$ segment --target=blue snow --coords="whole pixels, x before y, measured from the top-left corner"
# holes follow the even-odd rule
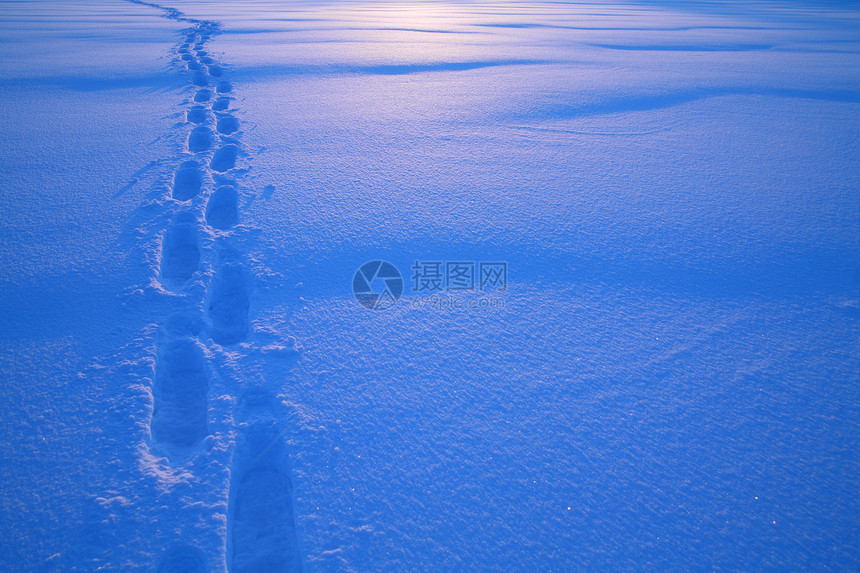
[[[497,571],[857,571],[860,564],[860,10],[858,2],[610,0],[582,2],[280,2],[273,0],[24,0],[0,2],[0,399],[0,568],[4,571],[312,572]]]

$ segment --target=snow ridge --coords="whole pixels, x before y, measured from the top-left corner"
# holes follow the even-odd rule
[[[170,220],[161,238],[156,290],[178,301],[178,309],[160,325],[155,334],[155,368],[151,390],[153,400],[147,460],[162,460],[166,467],[157,472],[169,482],[181,479],[195,481],[195,468],[208,466],[210,459],[225,453],[211,446],[220,424],[209,424],[213,412],[213,386],[228,393],[216,399],[236,405],[227,432],[226,464],[231,467],[224,538],[228,571],[301,572],[302,562],[294,516],[292,479],[285,433],[279,426],[278,401],[265,391],[244,389],[250,384],[234,365],[253,353],[251,311],[254,277],[241,237],[249,230],[240,224],[240,180],[247,170],[238,163],[244,155],[232,84],[225,77],[225,68],[206,50],[206,43],[221,29],[219,23],[186,17],[180,10],[138,0],[127,1],[158,9],[169,19],[189,24],[176,48],[177,64],[189,72],[195,95],[184,104],[184,120],[179,127],[186,131],[169,187],[170,197],[162,201]],[[207,559],[200,547],[180,543],[165,550],[157,561],[157,571],[205,571]]]

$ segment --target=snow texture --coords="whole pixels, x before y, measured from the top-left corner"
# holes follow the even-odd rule
[[[860,7],[856,2],[609,0],[582,2],[332,2],[256,0],[23,0],[0,2],[0,210],[0,338],[0,483],[0,569],[7,571],[310,572],[505,571],[851,571],[860,569],[860,433]],[[408,287],[415,260],[507,262],[508,288],[489,297],[450,292],[428,300]],[[379,259],[401,270],[407,286],[395,306],[379,312],[358,304],[350,288],[357,268]]]

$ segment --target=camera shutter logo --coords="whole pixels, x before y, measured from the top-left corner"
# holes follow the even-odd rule
[[[386,261],[376,260],[365,263],[355,272],[352,285],[354,296],[359,303],[371,310],[385,310],[395,305],[403,293],[403,279],[399,270],[393,265]]]

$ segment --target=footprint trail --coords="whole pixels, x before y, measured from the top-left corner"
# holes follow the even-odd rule
[[[274,399],[248,394],[247,388],[259,384],[236,365],[262,355],[255,345],[252,311],[255,285],[254,258],[247,251],[249,227],[243,226],[240,205],[243,175],[247,172],[234,86],[225,67],[206,45],[220,31],[219,23],[191,18],[176,9],[140,0],[127,1],[160,10],[164,17],[187,25],[173,51],[174,69],[187,80],[180,116],[184,120],[174,127],[178,154],[162,163],[173,166],[161,199],[156,202],[161,229],[154,240],[160,242],[159,259],[152,281],[166,311],[155,320],[152,336],[151,410],[147,440],[139,461],[155,476],[172,512],[173,527],[166,533],[174,543],[158,555],[152,568],[161,573],[224,570],[234,572],[293,572],[303,570],[294,504],[291,456]],[[205,551],[189,542],[212,534],[206,523],[224,523],[217,529],[223,549]],[[215,513],[212,495],[202,499],[222,482],[223,514]]]

